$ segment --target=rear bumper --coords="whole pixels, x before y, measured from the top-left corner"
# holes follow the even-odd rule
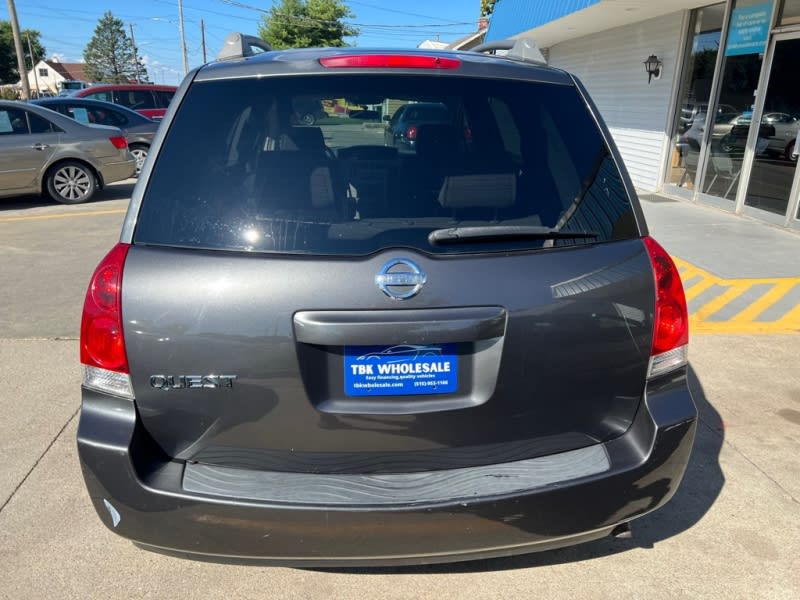
[[[104,184],[107,184],[127,179],[134,176],[136,169],[136,159],[131,155],[127,155],[130,157],[123,160],[112,159],[100,164],[99,170]]]
[[[442,562],[511,555],[575,544],[607,535],[615,525],[632,520],[663,505],[675,492],[684,474],[696,428],[696,410],[683,373],[651,383],[633,425],[625,434],[601,446],[608,459],[604,471],[558,481],[548,480],[537,487],[497,495],[481,489],[479,496],[458,491],[458,497],[430,499],[423,502],[373,503],[297,503],[190,492],[185,489],[185,463],[165,460],[138,421],[134,402],[112,398],[84,389],[78,439],[80,461],[90,496],[101,519],[112,531],[150,549],[176,555],[217,560],[254,561],[309,566],[391,565]]]

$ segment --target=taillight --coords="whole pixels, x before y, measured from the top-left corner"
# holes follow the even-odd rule
[[[128,147],[127,139],[123,136],[114,136],[109,138],[109,139],[116,149],[124,149]]]
[[[123,269],[129,245],[120,243],[115,246],[98,265],[91,279],[85,299],[81,325],[80,348],[80,360],[83,366],[83,383],[87,387],[131,398],[133,397],[124,340],[121,304],[121,289]]]
[[[323,57],[318,60],[322,66],[328,68],[397,68],[420,69],[456,69],[460,67],[461,63],[460,59],[426,55],[378,54],[367,54],[363,55],[350,55]]]
[[[643,240],[647,249],[653,269],[656,288],[656,296],[653,338],[648,377],[652,377],[666,373],[688,363],[688,341],[689,335],[688,312],[682,284],[677,268],[668,253],[652,238],[646,236]]]
[[[416,140],[417,134],[418,131],[417,126],[411,125],[407,130],[406,134],[406,138],[411,141]]]

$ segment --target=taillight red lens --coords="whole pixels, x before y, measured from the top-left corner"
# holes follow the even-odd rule
[[[668,253],[652,238],[646,236],[643,240],[647,248],[653,269],[656,286],[656,302],[655,319],[652,350],[652,355],[657,355],[687,344],[689,335],[688,312],[683,288],[677,268]]]
[[[122,136],[114,136],[109,138],[112,144],[118,149],[124,149],[128,147],[128,143],[126,138]]]
[[[86,294],[81,325],[80,358],[82,364],[120,372],[129,373],[124,341],[121,308],[121,288],[123,268],[129,245],[120,243],[115,246],[99,264],[92,277]]]
[[[426,55],[371,54],[363,55],[349,55],[325,57],[319,59],[320,64],[327,68],[398,68],[421,69],[458,69],[462,63],[459,59]]]
[[[412,125],[407,130],[406,134],[406,138],[409,140],[415,140],[417,136],[417,127]]]

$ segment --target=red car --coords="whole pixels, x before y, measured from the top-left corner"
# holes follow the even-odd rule
[[[84,97],[119,104],[136,111],[143,115],[152,119],[159,120],[163,117],[171,100],[177,90],[176,86],[143,84],[103,84],[94,86],[75,92],[74,97]]]

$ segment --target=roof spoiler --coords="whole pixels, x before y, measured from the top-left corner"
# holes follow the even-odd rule
[[[223,46],[217,56],[217,60],[220,61],[241,58],[256,55],[252,48],[256,48],[264,52],[271,51],[272,47],[268,43],[257,37],[236,32],[232,32],[226,36]]]
[[[471,51],[485,54],[496,53],[497,50],[507,50],[505,57],[535,64],[547,65],[547,61],[535,41],[523,38],[524,39],[513,39],[488,42],[475,47]]]

